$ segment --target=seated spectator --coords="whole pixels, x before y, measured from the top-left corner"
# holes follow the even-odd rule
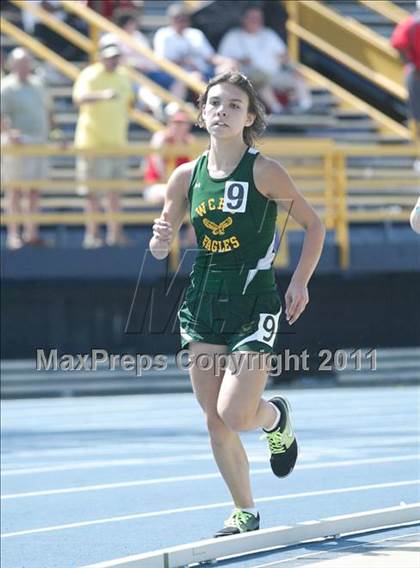
[[[106,33],[99,39],[99,47],[101,48],[107,45],[113,44],[118,46],[121,52],[121,63],[134,68],[146,74],[150,71],[156,71],[156,65],[149,59],[127,45],[116,35],[112,33]],[[135,40],[139,45],[150,48],[149,42],[146,36],[139,30],[140,18],[139,13],[129,12],[123,12],[115,21],[116,25],[118,26]]]
[[[253,82],[267,108],[273,113],[282,113],[283,107],[276,95],[277,91],[292,90],[297,100],[298,110],[307,111],[312,105],[310,92],[303,78],[293,66],[288,61],[286,46],[279,36],[271,29],[264,26],[264,18],[263,11],[258,7],[249,6],[244,12],[241,21],[241,27],[233,29],[226,33],[219,46],[219,53],[223,56],[234,59],[237,63],[239,70]]]
[[[144,181],[150,185],[144,190],[144,197],[149,201],[158,204],[163,203],[166,187],[166,182],[173,169],[184,163],[188,162],[192,158],[186,153],[168,159],[164,159],[159,151],[172,145],[185,146],[191,145],[195,141],[195,137],[191,133],[191,121],[188,115],[175,107],[173,111],[169,110],[168,124],[166,128],[154,133],[150,143],[152,148],[157,151],[147,157],[144,177]]]
[[[158,29],[154,37],[153,43],[156,54],[177,64],[198,80],[206,81],[216,73],[232,67],[233,62],[227,58],[217,55],[201,30],[190,27],[190,16],[185,6],[181,3],[170,4],[167,12],[169,26]],[[175,80],[170,88],[173,93],[180,98],[185,99],[188,90],[185,84]]]
[[[32,73],[33,59],[25,49],[15,48],[9,56],[8,67],[12,72],[1,81],[1,131],[2,145],[23,144],[46,144],[52,125],[51,103],[47,93],[38,77]],[[23,244],[40,245],[45,244],[39,237],[38,225],[29,217],[38,213],[39,201],[39,192],[36,188],[24,190],[18,187],[14,187],[5,191],[7,213],[14,216],[24,212],[28,215],[23,224],[23,233],[21,237],[19,224],[14,221],[10,222],[7,227],[7,247],[14,249],[22,248]],[[2,181],[25,180],[45,180],[48,176],[48,163],[47,158],[39,156],[24,156],[2,155]]]
[[[117,45],[109,45],[102,48],[100,55],[101,61],[90,65],[80,72],[73,89],[73,99],[79,110],[75,139],[75,147],[81,149],[117,149],[126,147],[129,121],[129,108],[134,104],[134,95],[130,80],[127,76],[123,67],[119,65],[121,53]],[[120,213],[120,196],[116,189],[108,190],[102,192],[94,191],[86,185],[86,180],[111,180],[124,178],[126,170],[126,159],[112,155],[101,157],[80,156],[77,161],[77,175],[81,184],[78,193],[86,196],[86,212],[91,215],[100,211],[100,193],[105,196],[108,211],[115,214]],[[107,224],[107,244],[111,246],[129,244],[128,239],[124,236],[120,222],[110,218]],[[99,234],[99,223],[88,217],[84,242],[84,248],[96,248],[102,246],[103,242]]]
[[[136,69],[161,86],[168,89],[173,82],[173,78],[165,72],[159,70],[153,61],[142,55],[137,51],[128,46],[116,35],[112,33],[106,33],[100,39],[99,46],[104,47],[109,44],[113,44],[118,46],[122,54],[121,63]],[[116,24],[124,31],[144,47],[151,48],[148,40],[144,34],[139,31],[139,23],[140,11],[136,12],[123,12],[116,20]],[[151,110],[160,118],[162,111],[162,101],[148,87],[140,87],[138,95],[139,100],[144,103],[146,110]]]

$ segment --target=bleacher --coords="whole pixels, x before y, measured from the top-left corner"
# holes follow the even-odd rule
[[[267,135],[272,155],[278,157],[291,171],[298,185],[327,219],[328,228],[335,232],[335,241],[340,247],[339,258],[349,257],[342,247],[348,247],[349,223],[407,223],[408,215],[419,189],[419,172],[415,168],[417,153],[408,143],[409,132],[407,128],[370,108],[350,93],[345,92],[332,82],[309,68],[301,67],[311,84],[314,105],[310,113],[270,116]],[[55,148],[51,157],[49,181],[40,188],[42,193],[40,222],[51,232],[56,222],[60,228],[60,242],[74,242],[69,228],[69,239],[62,238],[67,228],[83,224],[83,198],[74,195],[75,177],[75,157],[70,148],[61,153]],[[143,144],[140,154],[131,157],[128,179],[123,185],[123,222],[133,226],[137,220],[149,223],[152,214],[142,198],[142,164],[151,132],[134,119],[130,124],[129,139],[131,144]],[[64,75],[59,84],[50,84],[49,89],[54,102],[54,113],[57,125],[70,145],[73,139],[77,116],[71,97],[72,80]],[[357,18],[362,24],[372,26],[384,17],[361,2],[324,2],[346,18]],[[145,2],[142,31],[151,37],[157,26],[164,25],[167,2]],[[322,161],[310,148],[316,146],[316,139],[325,140],[334,145],[334,156]],[[1,16],[21,28],[19,3],[9,2]],[[304,159],[297,159],[299,151],[287,156],[288,140],[305,148]],[[10,35],[4,35],[7,51],[14,45]],[[398,2],[401,9],[412,9],[414,2]],[[392,29],[395,23],[387,19],[388,28]],[[349,262],[342,262],[343,268]],[[389,145],[395,147],[394,153]],[[386,151],[380,151],[386,145]]]
[[[420,192],[419,145],[413,141],[406,120],[387,114],[342,85],[337,77],[327,76],[301,59],[309,42],[320,40],[313,31],[291,25],[287,30],[290,53],[311,85],[314,108],[304,115],[287,114],[271,119],[261,150],[281,161],[326,223],[327,235],[321,260],[311,284],[311,295],[317,298],[298,330],[284,336],[285,344],[291,348],[304,345],[315,350],[319,349],[319,321],[323,322],[323,340],[327,346],[378,345],[386,347],[416,344],[417,317],[414,309],[407,312],[406,303],[414,305],[420,272],[420,250],[418,236],[409,228],[409,214]],[[168,278],[167,265],[144,256],[150,236],[150,224],[158,211],[143,201],[142,161],[150,149],[148,145],[155,122],[145,124],[144,117],[133,115],[127,151],[131,156],[127,179],[118,184],[122,194],[123,210],[118,216],[134,246],[82,249],[85,216],[84,199],[75,194],[75,152],[72,146],[76,115],[71,99],[72,76],[76,71],[71,67],[69,77],[49,87],[59,128],[64,132],[67,143],[65,149],[53,143],[42,150],[25,147],[22,151],[44,151],[51,155],[49,177],[40,184],[42,209],[37,218],[41,225],[41,236],[52,245],[42,248],[25,246],[16,252],[1,247],[4,305],[3,316],[9,330],[9,342],[2,347],[4,357],[32,357],[35,345],[55,345],[67,351],[83,352],[84,345],[99,345],[115,350],[154,352],[156,335],[136,335],[136,330],[123,331],[125,319],[138,291],[141,306],[149,301],[152,287]],[[299,257],[303,235],[296,223],[288,222],[275,263],[279,285],[282,290]],[[156,27],[163,24],[167,3],[146,0],[142,31],[151,36]],[[169,269],[179,268],[175,288],[180,290],[187,281],[193,260],[175,243]],[[369,15],[370,23],[381,20],[380,15],[360,2],[348,2],[346,8]],[[2,17],[21,28],[20,11],[12,1],[2,12]],[[169,333],[159,336],[159,348],[169,353],[177,349],[177,336]],[[15,31],[6,34],[2,24],[2,40],[7,52],[17,43]],[[197,130],[198,144],[190,150],[193,158],[206,146],[207,140]],[[298,5],[314,12],[321,3],[301,1]],[[279,231],[283,233],[285,214],[279,215]],[[155,303],[165,319],[166,303]],[[194,7],[211,7],[211,2],[194,2]],[[413,3],[398,2],[398,6],[411,9]],[[340,21],[345,27],[347,22],[341,13]],[[319,48],[317,57],[323,58],[323,51]],[[102,223],[106,220],[105,214],[99,214]],[[3,215],[2,244],[5,235]],[[337,333],[337,317],[341,322]],[[366,18],[361,25],[370,25]]]
[[[397,15],[399,10],[410,13],[414,12],[416,8],[416,4],[414,0],[400,0],[392,2],[379,2],[375,1],[367,2],[350,2],[343,0],[324,0],[324,3],[346,18],[351,18],[364,25],[374,32],[388,39],[389,39],[395,26],[395,22],[381,13],[381,5],[387,4],[390,9],[395,9],[392,13]]]

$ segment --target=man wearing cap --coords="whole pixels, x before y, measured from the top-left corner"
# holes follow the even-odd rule
[[[102,45],[100,53],[100,61],[90,65],[81,71],[74,85],[73,92],[74,103],[79,107],[79,115],[76,128],[75,143],[76,148],[93,150],[121,148],[126,147],[129,121],[129,109],[134,103],[134,95],[131,83],[123,67],[119,65],[121,53],[117,44]],[[86,180],[117,180],[125,177],[126,161],[123,157],[110,155],[102,157],[79,156],[77,162],[77,175],[81,184],[78,189],[78,193],[86,196],[86,213],[99,213],[99,193],[86,185]],[[99,224],[92,220],[87,220],[84,244],[85,248],[97,248],[103,244],[99,234]],[[120,223],[110,219],[107,224],[107,244],[112,246],[125,244],[127,240],[123,235]],[[106,191],[105,195],[109,212],[116,213],[120,212],[120,202],[119,195],[115,187]]]

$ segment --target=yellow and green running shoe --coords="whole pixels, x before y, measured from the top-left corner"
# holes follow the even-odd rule
[[[259,514],[255,515],[249,512],[238,509],[234,509],[234,510],[229,517],[224,523],[224,527],[217,532],[213,537],[220,537],[233,535],[257,530],[259,529],[260,519]]]
[[[263,437],[267,439],[271,456],[270,462],[273,473],[278,477],[284,477],[291,473],[297,460],[298,452],[298,448],[296,438],[294,434],[291,422],[291,411],[289,403],[285,398],[278,396],[268,400],[278,408],[281,414],[279,424],[274,430],[268,431],[264,430],[265,433]]]

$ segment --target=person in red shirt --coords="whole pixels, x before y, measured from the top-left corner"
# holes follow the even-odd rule
[[[190,161],[191,157],[188,153],[187,146],[195,142],[195,138],[191,133],[191,121],[189,116],[182,110],[177,109],[169,113],[168,123],[166,128],[155,133],[151,140],[151,145],[157,152],[147,156],[144,177],[144,181],[148,184],[144,190],[143,195],[146,200],[155,205],[163,205],[166,191],[166,182],[171,172],[180,165]],[[172,145],[186,145],[185,153],[166,159],[161,156],[159,151]],[[192,225],[188,223],[183,237],[180,241],[180,245],[186,247],[196,245],[195,233]]]
[[[144,5],[144,0],[85,0],[85,4],[99,13],[103,16],[109,19],[113,19],[115,11],[121,12],[127,10],[142,9]]]
[[[185,153],[172,158],[166,159],[161,156],[159,151],[171,145],[183,145],[187,146],[193,143],[195,139],[191,132],[191,121],[188,115],[182,110],[177,110],[169,115],[167,127],[155,133],[151,140],[151,147],[157,151],[147,157],[144,176],[144,181],[148,185],[144,191],[144,197],[149,201],[156,203],[163,203],[166,186],[166,181],[171,171],[175,168],[182,164],[191,161],[186,148]]]
[[[420,138],[420,3],[418,0],[417,5],[417,11],[401,22],[396,27],[391,38],[391,43],[394,48],[398,50],[405,63],[406,82],[408,91],[410,111],[413,121],[414,134],[415,138]]]

